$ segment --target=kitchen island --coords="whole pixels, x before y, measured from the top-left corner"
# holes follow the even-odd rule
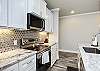
[[[90,53],[84,52],[86,51],[82,48],[85,47],[89,48],[87,47],[92,48],[98,48],[96,49],[100,50],[100,47],[94,47],[90,45],[85,44],[87,45],[81,44],[79,45],[80,55],[80,56],[82,59],[84,66],[84,70],[87,71],[100,71],[100,54]],[[81,67],[81,66],[80,65],[80,67]]]

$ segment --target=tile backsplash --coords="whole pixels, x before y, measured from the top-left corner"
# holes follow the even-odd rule
[[[25,31],[19,30],[12,30],[4,29],[0,29],[0,52],[4,52],[12,50],[20,47],[19,44],[19,40],[23,38],[39,38],[39,32],[35,31],[30,31],[26,30],[28,31],[24,30]],[[14,40],[17,40],[17,45],[14,45]]]

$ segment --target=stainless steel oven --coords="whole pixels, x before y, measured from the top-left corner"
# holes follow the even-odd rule
[[[51,51],[49,47],[48,49],[44,49],[46,50],[40,52],[36,54],[36,71],[48,71],[46,70],[50,67],[51,63]],[[47,52],[45,51],[49,51],[49,62],[45,64],[42,64],[42,56],[44,52]]]

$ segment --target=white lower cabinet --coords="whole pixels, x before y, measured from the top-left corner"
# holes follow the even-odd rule
[[[36,71],[36,55],[33,56],[28,58],[24,60],[19,63],[19,71]]]
[[[79,71],[86,71],[84,65],[81,55],[79,55],[79,61],[78,68],[79,66]]]
[[[2,70],[5,71],[36,71],[36,55],[34,55],[30,57],[12,66],[7,68],[8,69]]]
[[[18,63],[14,65],[2,71],[19,71],[18,68]]]
[[[58,49],[56,44],[52,46],[51,49],[51,68],[55,62],[58,58]]]

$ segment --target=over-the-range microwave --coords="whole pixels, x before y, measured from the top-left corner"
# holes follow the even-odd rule
[[[27,29],[32,29],[40,31],[44,31],[45,29],[45,19],[42,18],[35,15],[31,13],[27,13]]]

